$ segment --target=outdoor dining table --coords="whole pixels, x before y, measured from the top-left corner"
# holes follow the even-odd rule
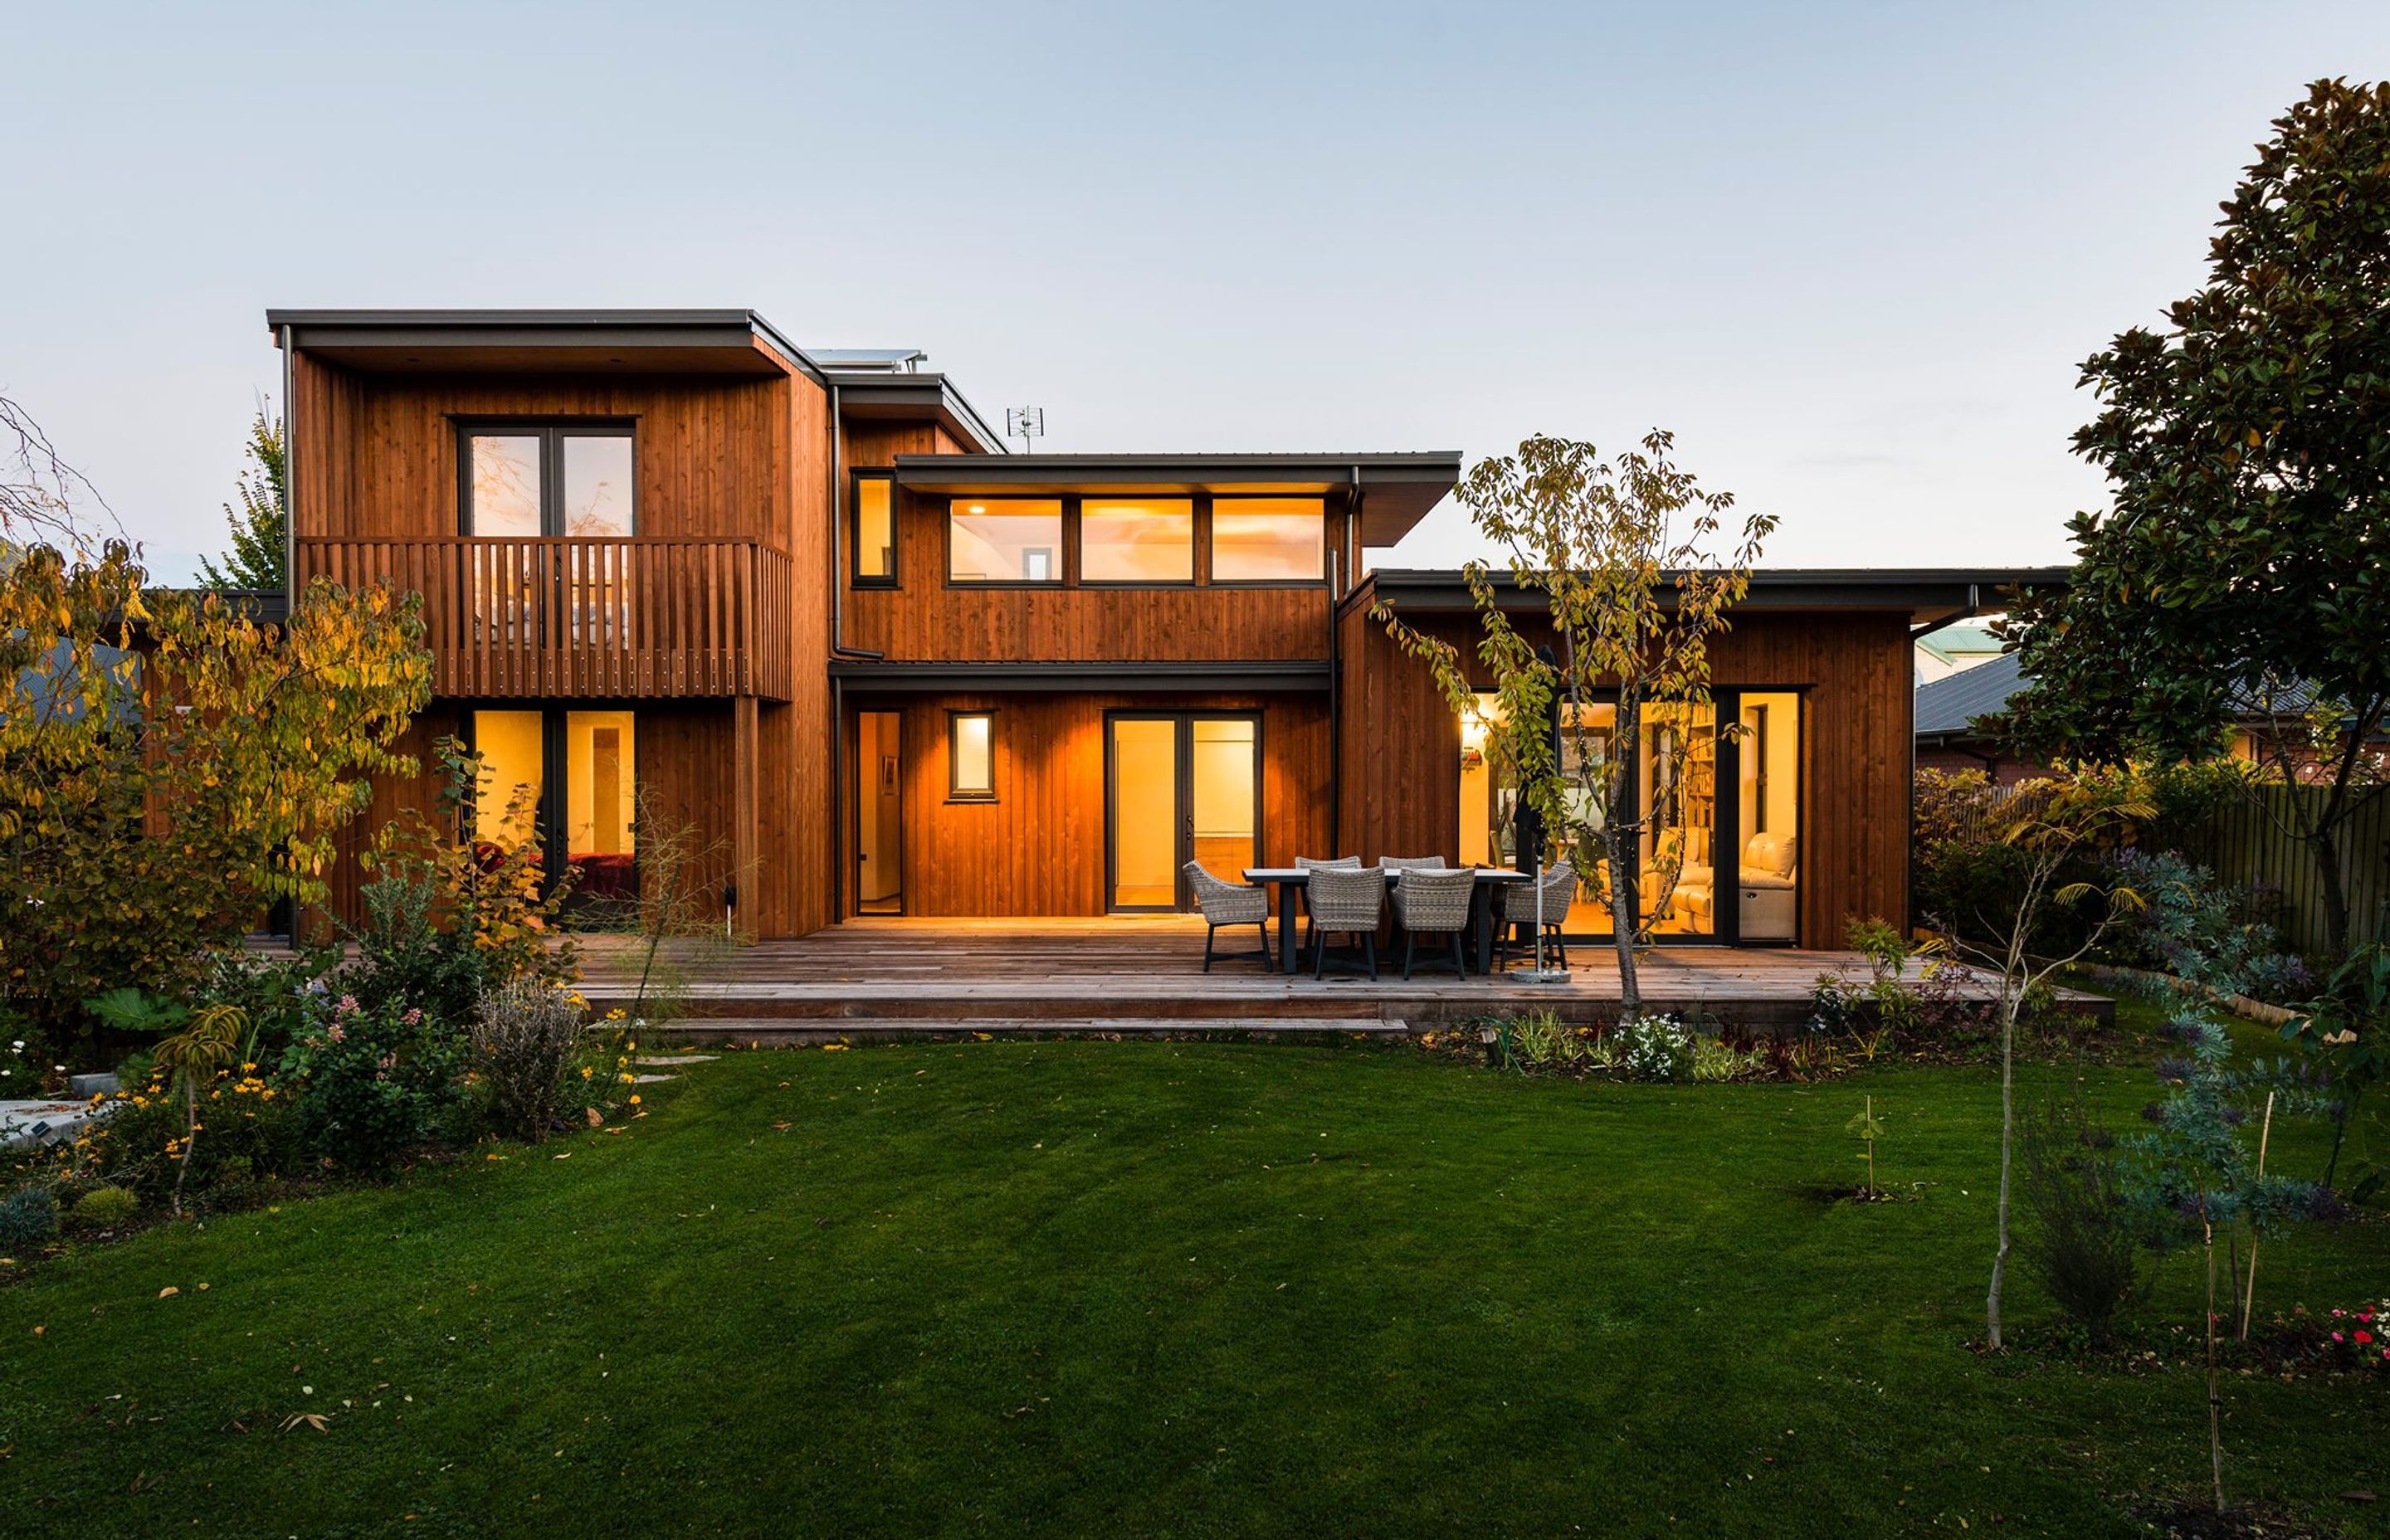
[[[1471,965],[1481,975],[1492,973],[1495,950],[1493,899],[1496,888],[1534,881],[1534,874],[1508,868],[1479,866],[1471,868],[1476,878],[1471,898]],[[1241,875],[1248,883],[1275,885],[1278,891],[1279,944],[1281,971],[1291,976],[1298,969],[1297,894],[1308,887],[1311,871],[1298,867],[1247,867]],[[1389,887],[1398,886],[1405,873],[1401,867],[1388,870]]]

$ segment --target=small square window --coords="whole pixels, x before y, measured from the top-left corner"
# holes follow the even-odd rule
[[[957,712],[949,713],[949,801],[995,801],[993,732],[993,712]]]

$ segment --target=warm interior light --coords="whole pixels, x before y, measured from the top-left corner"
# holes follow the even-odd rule
[[[1464,717],[1462,727],[1463,749],[1472,751],[1482,751],[1486,738],[1487,725],[1483,716],[1472,711]]]
[[[983,514],[987,511],[984,505],[975,504],[968,506],[968,512],[975,515]]]

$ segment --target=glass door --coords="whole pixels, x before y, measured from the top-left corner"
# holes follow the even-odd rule
[[[1107,905],[1114,911],[1165,912],[1189,906],[1179,868],[1192,859],[1228,881],[1240,880],[1242,870],[1259,860],[1261,781],[1259,716],[1250,712],[1115,712],[1107,717]]]

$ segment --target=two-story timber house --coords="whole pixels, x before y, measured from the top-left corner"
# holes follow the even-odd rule
[[[1180,866],[1192,857],[1223,876],[1305,855],[1432,854],[1491,865],[1511,860],[1512,792],[1485,754],[1481,713],[1457,713],[1368,615],[1375,597],[1468,647],[1473,624],[1457,573],[1368,570],[1363,552],[1393,545],[1455,484],[1457,453],[1013,455],[950,383],[906,353],[808,353],[749,310],[554,312],[273,311],[267,315],[288,373],[293,580],[385,581],[423,595],[436,699],[411,732],[418,755],[442,733],[471,742],[502,784],[533,789],[541,815],[522,829],[484,807],[484,839],[538,839],[583,892],[620,897],[636,891],[643,816],[696,829],[735,927],[752,937],[799,936],[854,916],[1095,916],[1185,907]],[[1606,742],[1597,704],[1589,740],[1677,772],[1638,783],[1682,872],[1660,927],[1683,941],[1836,945],[1849,917],[1906,912],[1912,636],[2024,575],[1875,571],[1762,573],[1715,654],[1715,701],[1650,715],[1642,733],[1676,735],[1683,753]],[[431,795],[421,781],[379,785],[364,829]],[[1572,930],[1599,934],[1608,922],[1589,898],[1572,912]],[[354,913],[353,866],[336,881],[335,909]]]

